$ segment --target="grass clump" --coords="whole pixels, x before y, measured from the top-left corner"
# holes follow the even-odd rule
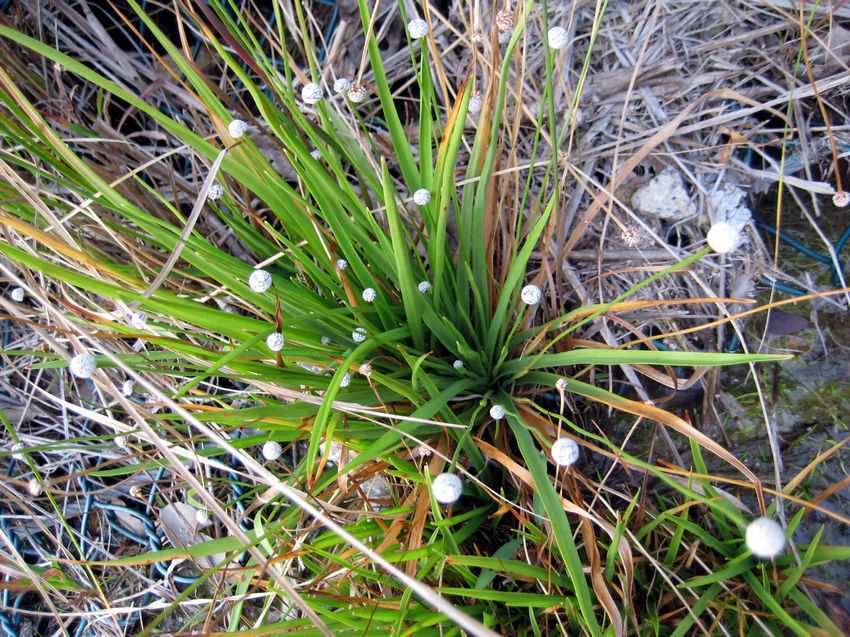
[[[695,300],[639,297],[655,285],[716,257],[707,247],[679,251],[676,260],[600,303],[566,304],[554,232],[564,221],[561,143],[575,134],[575,101],[565,122],[555,118],[553,91],[557,52],[545,44],[546,91],[536,120],[528,180],[502,173],[517,96],[510,82],[519,46],[530,30],[548,32],[545,17],[530,1],[517,7],[486,76],[449,84],[420,22],[408,47],[411,101],[402,104],[379,44],[381,14],[363,0],[357,3],[366,68],[337,94],[311,14],[299,2],[266,16],[217,0],[201,5],[179,2],[162,15],[132,0],[116,15],[168,86],[165,100],[32,35],[0,25],[0,38],[16,48],[16,63],[0,71],[0,127],[3,137],[3,273],[31,294],[31,305],[3,306],[40,338],[37,344],[5,353],[29,360],[39,377],[28,382],[45,407],[71,412],[67,437],[22,435],[6,420],[10,439],[27,441],[17,466],[37,474],[36,461],[72,447],[70,466],[53,468],[39,502],[75,542],[40,529],[17,559],[29,601],[51,611],[56,621],[76,605],[90,611],[73,629],[151,633],[156,630],[291,635],[441,634],[686,634],[728,626],[746,632],[834,633],[835,626],[801,584],[808,567],[847,556],[847,549],[811,543],[766,563],[755,560],[742,541],[750,518],[775,511],[764,495],[792,497],[767,488],[735,455],[682,417],[620,389],[638,375],[677,388],[682,370],[783,360],[783,354],[701,352],[691,340],[677,350],[659,348],[647,337],[625,348],[596,338],[602,319]],[[599,415],[613,423],[628,416],[674,431],[690,461],[683,465],[645,458],[608,437]],[[64,120],[41,103],[47,77],[28,71],[35,59],[51,65],[88,97]],[[599,467],[640,475],[642,483],[631,491],[609,488]],[[566,437],[582,447],[579,462],[552,461],[551,446]],[[66,376],[67,361],[93,354],[97,372]],[[812,505],[797,501],[785,532],[790,535]],[[50,392],[44,377],[71,383],[71,399]],[[606,8],[594,15],[588,58]],[[82,520],[70,517],[58,498],[73,500]],[[711,472],[702,457],[706,450],[724,470]],[[156,605],[149,596],[169,590],[169,603]],[[199,50],[215,70],[201,69]]]

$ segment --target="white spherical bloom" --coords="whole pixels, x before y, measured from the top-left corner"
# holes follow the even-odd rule
[[[547,34],[547,40],[550,48],[558,50],[566,46],[568,39],[568,32],[562,27],[557,26],[550,28]]]
[[[235,139],[241,138],[248,130],[249,126],[245,121],[237,119],[233,119],[228,125],[228,131],[231,137]]]
[[[431,199],[431,195],[430,191],[424,188],[416,190],[413,194],[413,200],[416,205],[420,206],[424,206],[428,204]]]
[[[209,512],[205,509],[201,508],[196,510],[195,514],[195,518],[196,524],[200,527],[206,526],[210,521],[210,517]]]
[[[367,337],[367,329],[359,327],[353,331],[352,336],[352,340],[357,343],[361,343],[365,341]]]
[[[746,529],[745,540],[747,547],[755,556],[764,559],[770,559],[779,555],[785,546],[786,540],[783,528],[773,519],[766,517],[761,517],[750,522]]]
[[[321,344],[324,345],[329,345],[332,341],[330,337],[326,336],[322,336],[320,339]]]
[[[368,378],[372,373],[373,369],[370,363],[364,363],[359,366],[358,371],[359,374],[364,376]]]
[[[304,102],[309,105],[313,105],[319,102],[323,96],[323,92],[321,86],[315,83],[312,82],[305,84],[301,91],[301,97]]]
[[[463,369],[464,365],[463,361],[459,359],[457,359],[453,361],[452,365],[455,370],[459,370]]]
[[[504,407],[498,404],[491,405],[489,412],[490,416],[495,420],[500,420],[504,418],[506,414]]]
[[[213,183],[210,187],[207,195],[209,200],[220,200],[224,193],[224,190],[222,185],[218,183]]]
[[[556,440],[551,449],[551,456],[555,463],[563,467],[568,467],[574,464],[579,459],[580,453],[579,445],[572,439],[565,437],[561,437]]]
[[[19,442],[15,442],[11,447],[11,454],[13,459],[17,461],[23,461],[25,457],[23,453],[24,445]]]
[[[134,380],[128,379],[122,382],[121,388],[121,392],[123,396],[127,397],[131,396],[134,392]]]
[[[348,262],[344,259],[341,258],[336,261],[336,267],[340,270],[344,270],[348,268]]]
[[[536,305],[540,303],[542,299],[542,294],[541,290],[537,285],[529,284],[522,288],[521,293],[521,300],[528,305]]]
[[[349,100],[353,103],[361,103],[365,101],[368,96],[368,92],[365,85],[359,84],[352,84],[347,93]]]
[[[282,446],[276,441],[270,441],[265,442],[262,448],[262,454],[265,459],[271,461],[277,460],[283,453]]]
[[[558,391],[562,392],[566,390],[568,382],[566,378],[559,378],[556,382],[555,386]]]
[[[462,493],[462,483],[459,477],[453,473],[445,472],[436,476],[432,483],[432,493],[437,502],[444,504],[451,504],[457,501],[460,497]]]
[[[430,292],[432,288],[431,282],[427,281],[421,281],[417,286],[418,291],[423,294],[426,294]]]
[[[850,203],[850,192],[844,191],[842,190],[835,193],[832,200],[834,205],[841,208],[847,207]]]
[[[270,273],[264,270],[256,269],[249,275],[248,284],[252,291],[259,293],[264,293],[272,286],[272,278]]]
[[[266,340],[266,344],[269,350],[273,352],[279,352],[283,349],[285,340],[283,334],[278,332],[273,332],[267,336]]]
[[[478,114],[481,110],[483,103],[482,98],[480,94],[475,94],[470,97],[468,105],[468,112],[473,115]]]
[[[741,229],[730,223],[725,221],[721,221],[712,225],[707,235],[707,243],[711,249],[720,254],[726,254],[731,252],[741,245],[742,242]]]
[[[335,93],[340,94],[345,93],[350,90],[351,86],[352,86],[351,81],[346,78],[339,78],[335,80],[333,85],[333,89]]]
[[[429,33],[429,25],[424,19],[418,18],[414,18],[408,22],[407,29],[409,37],[414,40],[418,40],[424,38]]]
[[[91,377],[97,368],[97,365],[95,357],[88,353],[76,354],[70,361],[69,366],[69,371],[74,377],[82,379],[87,379]]]
[[[23,302],[25,298],[25,292],[23,288],[19,287],[15,287],[15,288],[11,290],[10,296],[13,301],[17,303]]]
[[[349,386],[351,381],[352,375],[348,372],[346,372],[341,379],[340,383],[340,387],[345,388]]]
[[[42,486],[40,482],[35,478],[31,478],[27,484],[27,490],[29,494],[33,497],[39,497],[42,493]]]
[[[514,16],[510,8],[503,8],[496,13],[495,22],[498,31],[503,33],[512,30],[514,23]]]
[[[373,303],[377,298],[377,294],[376,290],[370,287],[363,290],[362,295],[362,300],[368,303]]]
[[[139,311],[131,313],[129,321],[131,326],[135,329],[144,329],[147,323],[147,313]]]

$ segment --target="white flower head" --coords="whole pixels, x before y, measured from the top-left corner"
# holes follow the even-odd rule
[[[26,447],[21,443],[16,441],[11,447],[11,454],[13,459],[17,461],[23,461],[25,457],[22,450]]]
[[[720,254],[727,254],[739,248],[745,241],[743,230],[750,221],[752,216],[750,211],[746,204],[746,192],[735,186],[727,185],[722,188],[710,193],[708,199],[709,217],[712,224],[706,237],[709,247]]]
[[[235,119],[228,123],[228,132],[231,137],[235,139],[241,138],[248,130],[249,126],[244,120]]]
[[[565,378],[559,378],[556,382],[555,386],[558,391],[561,392],[565,391],[567,387],[568,383],[567,379]]]
[[[269,350],[273,352],[280,352],[283,348],[285,340],[283,334],[279,332],[273,332],[267,336],[266,340],[266,344]]]
[[[336,94],[340,94],[345,93],[350,90],[352,85],[351,81],[346,78],[339,78],[335,80],[333,86],[333,90]]]
[[[306,84],[302,87],[301,94],[302,101],[309,105],[314,105],[322,99],[323,93],[321,86],[318,84],[311,82]]]
[[[365,341],[368,333],[366,329],[362,327],[357,327],[352,333],[352,340],[357,343],[361,343]]]
[[[538,305],[542,299],[542,293],[540,288],[532,283],[522,288],[521,293],[521,300],[528,305]]]
[[[207,526],[210,521],[210,516],[208,511],[204,508],[200,508],[195,511],[195,521],[198,527],[202,527]]]
[[[373,288],[369,287],[364,289],[361,296],[364,301],[368,303],[373,303],[377,298],[377,291]]]
[[[368,96],[368,91],[365,85],[357,83],[354,83],[348,90],[347,95],[350,102],[358,104],[364,102]]]
[[[418,291],[422,294],[426,294],[430,292],[432,288],[431,282],[425,280],[418,283],[417,287]]]
[[[282,446],[276,441],[269,441],[265,442],[262,448],[262,454],[265,459],[271,461],[277,460],[282,454]]]
[[[491,405],[489,412],[490,416],[495,420],[500,420],[504,418],[506,414],[506,411],[502,405],[498,404]]]
[[[257,293],[264,293],[272,286],[272,277],[270,273],[261,269],[256,269],[249,275],[248,283],[251,290]]]
[[[745,536],[746,546],[757,558],[770,559],[779,555],[785,546],[786,540],[784,530],[777,521],[767,517],[761,517],[750,522],[746,529]]]
[[[850,192],[841,190],[834,193],[832,201],[835,206],[841,208],[847,207],[850,203]]]
[[[320,341],[322,345],[328,345],[332,342],[331,338],[325,335],[321,336]]]
[[[13,301],[17,303],[22,303],[25,298],[25,290],[21,287],[16,287],[11,290],[10,296]]]
[[[577,443],[570,438],[562,437],[556,440],[551,449],[551,456],[555,463],[563,467],[569,467],[576,463],[580,455],[580,449]]]
[[[69,364],[69,371],[74,377],[82,379],[87,379],[91,377],[97,369],[97,365],[95,357],[88,353],[81,353],[72,357]]]
[[[340,388],[345,388],[349,386],[352,378],[351,374],[348,372],[346,372],[341,379],[340,384]]]
[[[452,365],[455,370],[459,370],[463,369],[464,365],[463,361],[459,359],[457,359],[453,361]]]
[[[139,330],[144,329],[147,323],[147,313],[140,311],[131,313],[129,321],[131,326],[135,329]]]
[[[344,270],[348,268],[348,262],[344,259],[341,258],[336,261],[336,267],[340,270]]]
[[[41,483],[35,478],[31,478],[27,484],[27,490],[29,494],[33,497],[39,497],[42,493],[43,489]]]
[[[358,373],[363,376],[368,378],[372,375],[373,369],[371,364],[367,362],[360,365],[358,369]]]
[[[429,31],[429,25],[424,19],[418,18],[414,18],[408,22],[407,28],[408,34],[412,40],[418,40],[427,36]]]
[[[549,29],[547,35],[547,41],[550,48],[557,50],[562,49],[568,43],[568,33],[562,26],[556,26]]]
[[[481,95],[476,93],[470,97],[468,105],[468,112],[473,115],[477,114],[482,110],[483,101]]]
[[[732,252],[742,245],[744,240],[741,229],[725,221],[721,221],[712,225],[709,230],[706,237],[709,247],[719,254],[726,254]]]
[[[432,493],[437,502],[448,505],[457,501],[461,497],[463,487],[461,479],[455,474],[448,472],[444,472],[436,476],[432,483]]]
[[[216,182],[209,187],[208,193],[208,199],[213,200],[219,200],[223,196],[224,190],[222,185]]]
[[[131,396],[134,392],[134,387],[135,385],[133,380],[129,379],[122,382],[121,388],[121,392],[123,396],[127,397]]]
[[[495,23],[499,32],[503,33],[512,30],[514,23],[514,16],[512,11],[509,8],[505,8],[498,11],[495,18]]]
[[[424,206],[428,204],[431,199],[431,195],[430,191],[424,188],[420,188],[413,193],[413,200],[416,205],[420,206]]]

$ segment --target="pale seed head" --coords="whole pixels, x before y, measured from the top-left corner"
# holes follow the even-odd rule
[[[550,28],[547,34],[547,41],[550,48],[558,50],[566,46],[568,39],[568,32],[562,27],[557,26]]]
[[[282,454],[282,446],[276,441],[270,441],[265,442],[262,448],[262,454],[265,459],[269,461],[277,460]]]
[[[82,379],[87,379],[91,377],[97,369],[97,365],[95,357],[88,353],[80,353],[71,358],[69,365],[69,371],[74,377]]]
[[[235,139],[241,138],[248,130],[249,126],[245,121],[237,119],[233,119],[228,125],[228,132],[231,137]]]
[[[756,557],[763,559],[771,559],[778,556],[782,551],[786,542],[785,532],[778,522],[768,517],[761,517],[750,522],[746,529],[745,540],[747,547]]]
[[[416,205],[421,206],[425,206],[430,202],[431,198],[431,193],[426,189],[422,188],[417,190],[413,193],[413,200]]]
[[[521,300],[528,305],[538,305],[542,299],[542,294],[541,290],[537,285],[529,284],[522,288],[521,293]]]
[[[285,340],[283,334],[279,332],[273,332],[267,336],[266,340],[266,344],[269,350],[273,352],[279,352],[283,349]]]
[[[264,270],[256,269],[249,275],[248,283],[251,290],[257,293],[264,293],[272,286],[272,277],[270,273]]]
[[[427,22],[420,18],[416,18],[409,21],[407,28],[408,34],[412,40],[418,40],[423,38],[428,35],[429,30],[429,26]]]
[[[444,472],[436,476],[432,483],[432,493],[437,502],[448,505],[457,501],[461,496],[463,487],[462,482],[458,476],[452,473]]]
[[[553,445],[551,451],[551,456],[555,463],[563,467],[569,467],[576,463],[580,455],[580,449],[577,443],[570,438],[564,437],[560,437]]]
[[[321,86],[315,83],[310,82],[310,83],[305,84],[301,91],[302,101],[309,105],[314,105],[322,99],[323,93]]]

